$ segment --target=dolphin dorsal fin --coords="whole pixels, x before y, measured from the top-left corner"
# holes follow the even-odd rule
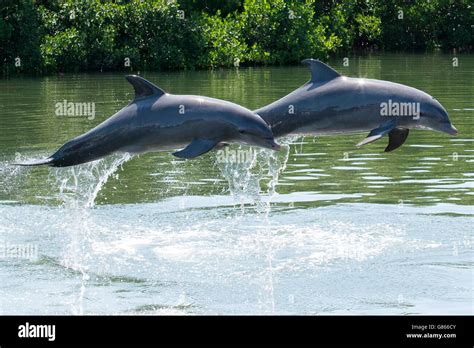
[[[338,72],[324,63],[320,61],[313,59],[306,59],[302,61],[302,63],[309,66],[311,71],[311,82],[316,83],[324,83],[340,76],[342,76]]]
[[[166,93],[163,90],[152,83],[148,81],[142,77],[135,75],[127,75],[126,78],[128,82],[132,85],[135,91],[135,100],[137,99],[154,95],[158,97]]]

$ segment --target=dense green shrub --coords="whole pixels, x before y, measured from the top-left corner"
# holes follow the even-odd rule
[[[314,0],[296,1],[275,0],[271,1],[257,0],[245,0],[244,10],[238,17],[244,39],[250,49],[247,60],[257,63],[270,64],[281,64],[296,63],[308,56],[324,57],[329,53],[335,52],[340,45],[340,39],[328,32],[326,25],[315,16],[313,6]]]
[[[247,60],[247,56],[248,48],[244,40],[242,31],[237,19],[229,15],[225,18],[221,18],[218,11],[217,16],[211,16],[203,13],[200,23],[203,33],[204,55],[200,57],[199,64],[202,67],[213,67],[239,65]]]
[[[179,0],[180,8],[185,11],[185,13],[205,12],[209,14],[214,15],[218,12],[222,17],[226,17],[228,14],[233,13],[237,11],[241,11],[243,7],[244,0]]]
[[[43,22],[47,33],[41,46],[46,69],[63,71],[72,69],[83,70],[108,70],[127,69],[126,62],[130,62],[130,68],[139,69],[191,68],[195,66],[195,56],[200,54],[203,49],[200,45],[201,30],[194,20],[180,14],[177,4],[168,4],[162,1],[146,1],[135,0],[123,4],[90,0],[79,2],[72,0],[64,0],[55,12],[42,6]]]
[[[11,71],[22,71],[33,72],[38,71],[41,67],[42,62],[39,47],[41,36],[41,27],[38,13],[33,0],[1,0],[0,5],[0,61],[4,75]],[[15,60],[19,58],[19,66],[15,66]]]
[[[72,0],[62,1],[55,12],[44,7],[40,7],[46,34],[41,45],[41,50],[44,61],[44,66],[47,71],[90,70],[100,70],[103,66],[114,67],[114,60],[116,48],[116,42],[118,21],[117,20],[118,6],[108,3],[102,4],[98,1],[89,1],[77,2]]]
[[[382,27],[382,31],[381,44],[384,48],[394,50],[419,49],[434,46],[435,38],[432,27],[433,22],[433,9],[435,5],[434,1],[422,0],[413,3],[401,0],[378,0],[376,7],[376,15],[381,19]]]
[[[381,20],[382,37],[381,42],[382,47],[392,50],[422,49],[440,47],[446,50],[450,50],[454,48],[465,49],[472,49],[474,43],[472,27],[474,16],[474,8],[471,0],[420,0],[415,2],[399,0],[377,0],[375,13]]]
[[[0,0],[0,62],[4,74],[19,71],[31,73],[77,71],[184,69],[209,68],[239,64],[294,64],[307,57],[325,58],[334,54],[344,54],[353,49],[379,48],[387,50],[440,49],[472,50],[473,44],[472,26],[474,15],[472,0],[287,0],[146,0]],[[21,59],[21,67],[14,66],[16,56]]]
[[[121,52],[123,47],[136,48],[139,53],[139,60],[135,62],[136,66],[151,69],[179,69],[194,68],[196,64],[196,58],[201,55],[203,50],[201,28],[197,25],[195,16],[181,11],[176,3],[167,4],[163,1],[157,1],[143,2],[136,0],[124,7],[124,13],[120,35],[121,41],[118,46]]]
[[[438,0],[434,13],[432,18],[436,18],[436,25],[431,24],[440,47],[446,50],[454,48],[466,49],[474,47],[474,28],[471,26],[474,25],[474,3],[470,0],[460,0],[456,1]]]

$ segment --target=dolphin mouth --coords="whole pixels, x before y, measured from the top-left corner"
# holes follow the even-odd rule
[[[273,139],[267,139],[265,148],[266,147],[273,150],[278,151],[281,149],[281,145],[275,142],[276,141],[272,138]]]
[[[454,136],[458,135],[459,132],[458,131],[452,124],[449,124],[440,131],[442,131],[450,135]]]

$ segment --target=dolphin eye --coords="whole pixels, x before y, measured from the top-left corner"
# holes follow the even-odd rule
[[[241,129],[239,129],[239,133],[242,134],[246,134],[246,131]]]

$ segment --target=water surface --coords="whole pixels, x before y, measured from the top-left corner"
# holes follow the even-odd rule
[[[342,66],[342,58],[328,62],[344,75],[382,79],[407,84],[432,94],[444,105],[459,133],[458,137],[426,131],[412,131],[405,145],[393,153],[384,153],[385,139],[358,149],[354,145],[367,135],[285,138],[285,150],[277,154],[254,148],[252,161],[243,163],[219,163],[214,152],[191,161],[180,160],[167,153],[154,153],[132,158],[118,156],[68,169],[10,167],[13,160],[46,156],[69,139],[92,128],[125,105],[133,96],[133,90],[121,74],[85,74],[30,78],[14,78],[0,81],[0,241],[5,245],[35,246],[37,252],[33,258],[0,257],[0,314],[187,313],[211,314],[274,313],[280,314],[353,313],[472,313],[473,258],[472,237],[474,190],[474,56],[460,55],[458,67],[453,67],[450,55],[403,55],[394,54],[351,57],[349,67]],[[141,74],[168,92],[178,94],[198,94],[229,100],[254,110],[281,97],[310,79],[305,66],[230,70],[151,73]],[[95,103],[95,118],[55,116],[55,103],[64,101]],[[232,146],[236,151],[250,148]]]

